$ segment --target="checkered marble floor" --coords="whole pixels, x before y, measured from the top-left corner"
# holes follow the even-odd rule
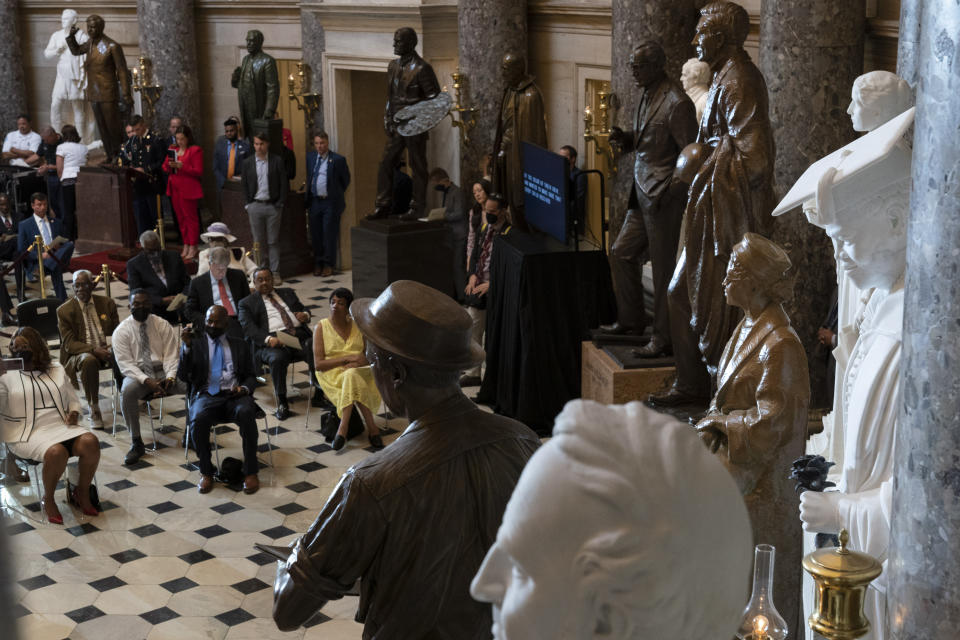
[[[352,440],[339,454],[332,451],[318,432],[321,412],[313,408],[305,425],[309,391],[304,364],[298,366],[292,379],[301,396],[289,398],[294,415],[281,423],[268,414],[273,464],[260,421],[261,489],[250,496],[218,484],[210,494],[197,494],[198,471],[184,460],[184,450],[178,446],[185,414],[182,398],[165,401],[157,451],[150,451],[151,436],[146,415],[140,421],[148,452],[135,467],[121,465],[130,440],[126,430],[119,427],[115,438],[111,433],[112,403],[110,383],[102,383],[101,404],[109,430],[95,432],[101,440],[102,456],[96,478],[104,513],[91,518],[66,505],[66,489],[58,489],[57,502],[65,523],[61,526],[38,522],[39,503],[32,485],[16,484],[0,488],[6,530],[14,561],[14,600],[21,638],[29,640],[94,638],[98,640],[166,639],[319,638],[330,640],[361,638],[362,626],[353,621],[358,598],[349,596],[324,606],[305,627],[290,633],[280,633],[271,619],[272,593],[276,562],[253,548],[255,542],[286,545],[306,530],[344,472],[351,465],[372,454],[363,435]],[[302,277],[285,281],[313,311],[314,322],[328,315],[328,294],[338,286],[351,286],[349,272],[330,278]],[[217,437],[222,456],[242,457],[239,436],[234,428],[225,426]],[[407,424],[382,413],[376,418],[388,445]],[[112,293],[121,309],[121,319],[127,315],[126,286],[114,283]],[[268,411],[275,408],[269,386],[258,389],[255,398]]]

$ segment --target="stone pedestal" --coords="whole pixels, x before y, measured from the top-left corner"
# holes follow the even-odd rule
[[[915,119],[911,211],[908,232],[901,394],[903,403],[897,430],[891,540],[888,564],[887,611],[891,638],[938,640],[956,639],[960,625],[960,486],[960,427],[956,424],[960,408],[960,375],[956,366],[960,353],[960,293],[952,276],[960,267],[960,218],[960,193],[957,178],[957,150],[960,144],[960,8],[955,0],[924,0],[917,71],[917,114]]]
[[[432,287],[451,296],[454,290],[453,277],[450,266],[453,260],[449,230],[440,221],[426,222],[402,222],[396,219],[389,218],[375,221],[362,220],[357,226],[351,228],[351,244],[353,255],[353,290],[356,297],[376,297],[392,282],[403,279],[413,280]]]
[[[137,0],[137,14],[139,25],[139,41],[141,52],[153,62],[154,82],[164,88],[155,108],[155,119],[150,125],[156,130],[166,134],[171,116],[178,116],[191,127],[195,141],[203,140],[200,133],[201,117],[199,103],[198,76],[194,6],[193,0]],[[130,66],[136,65],[136,60],[127,60]]]
[[[581,346],[582,367],[581,372],[581,397],[605,404],[622,404],[634,401],[644,401],[650,395],[665,391],[672,381],[675,374],[675,368],[671,366],[654,367],[634,369],[624,369],[618,365],[610,355],[589,341],[584,341]]]
[[[501,69],[502,57],[509,52],[519,52],[527,57],[527,0],[461,0],[458,4],[459,67],[467,79],[460,95],[464,104],[476,108],[476,126],[470,131],[471,145],[461,147],[461,186],[469,193],[474,182],[481,177],[480,163],[484,156],[492,152],[504,86]]]
[[[0,60],[5,61],[0,67],[0,123],[3,123],[4,133],[15,128],[15,122],[18,115],[27,111],[26,92],[23,71],[23,60],[18,29],[18,21],[17,0],[0,0]]]
[[[133,170],[127,169],[83,166],[76,184],[78,235],[76,242],[76,252],[85,254],[121,248],[133,248],[137,242],[137,229],[132,210],[132,196],[131,181],[127,174]]]

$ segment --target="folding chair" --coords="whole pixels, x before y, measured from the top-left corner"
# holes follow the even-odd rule
[[[259,404],[254,402],[257,409],[256,420],[263,420],[264,429],[267,439],[267,444],[271,468],[275,467],[272,453],[273,449],[270,434],[267,414]],[[213,448],[218,470],[221,464],[219,451],[220,447],[217,438],[217,429],[227,424],[234,424],[225,422],[212,425],[210,430],[213,440]],[[185,462],[189,462],[189,443],[192,436],[192,424],[188,417],[185,424],[187,446],[184,447],[185,455]]]
[[[17,304],[17,319],[18,327],[30,326],[37,330],[52,349],[60,348],[60,337],[56,311],[62,303],[56,296],[38,299],[26,300]],[[50,345],[51,341],[55,341],[55,344]]]

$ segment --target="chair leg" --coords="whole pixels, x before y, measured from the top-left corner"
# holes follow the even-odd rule
[[[221,465],[218,440],[217,439],[217,433],[216,428],[221,425],[215,425],[211,427],[211,432],[213,439],[213,446],[218,470],[220,469]]]
[[[270,466],[273,470],[275,467],[273,456],[273,450],[269,428],[268,419],[266,413],[264,413],[264,429],[266,434],[267,440],[268,451],[270,460]]]

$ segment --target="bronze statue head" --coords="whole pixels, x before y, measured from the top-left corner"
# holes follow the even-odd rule
[[[743,7],[732,2],[722,1],[709,3],[700,10],[701,15],[692,44],[696,47],[697,57],[702,61],[712,65],[734,51],[742,48],[749,31],[749,16]]]
[[[526,62],[525,58],[522,54],[515,52],[511,52],[506,54],[503,58],[501,67],[504,80],[508,86],[517,86],[526,74]]]
[[[637,46],[631,54],[630,64],[635,81],[638,86],[646,88],[654,85],[664,77],[665,54],[661,45],[654,41],[647,41]]]
[[[261,31],[257,30],[249,30],[246,36],[246,48],[249,54],[255,54],[261,51],[264,40],[264,37]]]
[[[419,39],[414,29],[410,27],[402,27],[395,32],[394,37],[394,54],[401,57],[406,56],[414,52]]]
[[[86,19],[87,29],[87,33],[91,40],[98,40],[103,34],[105,23],[102,17],[96,14],[92,14]]]
[[[793,290],[791,270],[792,264],[785,250],[770,240],[758,234],[747,232],[741,242],[734,246],[728,264],[727,273],[723,281],[724,292],[728,304],[747,310],[751,308],[761,310],[771,302],[781,303],[790,298]]]

